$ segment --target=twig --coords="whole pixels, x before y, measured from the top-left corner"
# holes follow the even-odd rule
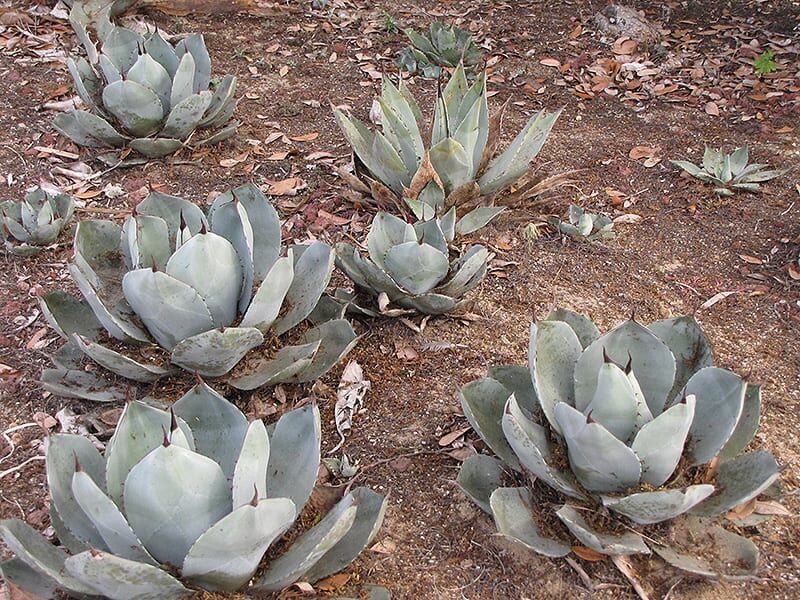
[[[45,460],[45,456],[35,456],[26,460],[18,466],[8,469],[4,471],[0,472],[0,479],[1,479],[8,475],[20,470],[28,464],[35,461],[40,461]]]
[[[0,463],[9,458],[14,452],[16,447],[11,438],[8,434],[30,427],[34,427],[39,424],[34,422],[30,422],[24,424],[13,427],[6,430],[1,433],[0,434],[10,447],[10,450],[7,454],[0,458]]]
[[[590,591],[594,591],[594,585],[590,577],[577,561],[568,556],[565,559],[568,564],[573,568],[579,576],[581,580],[588,589]]]
[[[639,581],[635,578],[635,573],[631,564],[625,556],[617,555],[612,555],[612,562],[629,582],[641,600],[649,600],[649,597]]]
[[[358,473],[349,480],[345,489],[344,495],[348,494],[355,481],[357,480],[368,470],[377,466],[402,458],[410,458],[415,456],[443,454],[445,450],[421,450],[418,451],[402,454],[389,457],[370,463],[361,467]]]

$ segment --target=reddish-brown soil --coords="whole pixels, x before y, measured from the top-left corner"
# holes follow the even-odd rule
[[[634,598],[633,590],[610,562],[579,562],[596,587],[592,593],[569,564],[521,551],[498,538],[491,522],[453,484],[460,465],[437,440],[466,425],[456,398],[458,388],[496,364],[525,362],[530,319],[559,305],[589,314],[605,330],[634,312],[642,322],[695,312],[715,348],[717,363],[763,384],[763,419],[755,444],[773,452],[782,468],[783,504],[796,513],[800,466],[800,352],[800,282],[790,278],[789,261],[797,259],[800,216],[797,90],[754,101],[747,90],[726,91],[718,80],[708,84],[728,107],[719,116],[706,107],[703,78],[693,83],[699,91],[677,102],[666,96],[634,102],[600,92],[592,99],[576,97],[573,82],[560,85],[554,69],[538,62],[548,56],[565,63],[604,48],[592,34],[569,38],[580,22],[590,32],[589,19],[605,2],[330,2],[331,8],[313,13],[280,11],[268,17],[151,17],[171,33],[204,31],[216,72],[239,75],[241,130],[235,139],[196,157],[193,165],[154,164],[104,174],[91,190],[118,183],[128,195],[110,201],[101,196],[87,199],[77,218],[122,218],[148,185],[204,203],[209,195],[251,180],[262,186],[297,175],[309,185],[296,196],[274,198],[288,225],[285,236],[304,240],[307,231],[330,242],[361,233],[368,211],[354,212],[344,183],[310,152],[327,151],[346,164],[348,150],[327,106],[346,104],[365,119],[378,85],[368,71],[395,71],[391,60],[404,42],[402,34],[383,32],[386,10],[402,25],[424,26],[434,16],[463,19],[501,60],[492,66],[493,108],[511,98],[504,129],[509,137],[537,108],[566,108],[535,165],[544,175],[580,168],[575,186],[562,189],[545,202],[508,212],[474,237],[496,251],[495,269],[473,294],[475,320],[431,319],[421,334],[397,321],[365,321],[356,326],[366,335],[350,356],[361,364],[372,387],[343,449],[363,466],[357,481],[391,496],[387,518],[378,538],[383,552],[366,551],[349,570],[355,581],[384,584],[399,598]],[[27,260],[0,251],[0,431],[34,421],[36,413],[53,415],[66,404],[84,415],[108,409],[43,394],[36,380],[59,341],[38,313],[37,295],[68,285],[69,235],[59,245]],[[38,107],[70,81],[62,64],[41,60],[27,45],[0,46],[0,172],[5,200],[44,180],[72,184],[51,171],[72,161],[33,150],[38,145],[75,152],[98,172],[105,168],[55,134],[50,124],[53,113]],[[795,51],[780,56],[790,80],[798,72],[798,9],[795,2],[692,2],[637,2],[637,6],[670,29],[684,29],[701,42],[686,46],[711,60],[752,39],[777,41]],[[654,559],[634,562],[653,598],[796,598],[800,587],[800,528],[793,518],[780,518],[746,532],[761,549],[760,579],[749,583],[715,585],[691,580]],[[747,143],[755,160],[791,171],[764,186],[763,192],[718,201],[709,189],[679,176],[668,158],[699,160],[704,143],[728,149]],[[530,240],[523,235],[524,227],[548,214],[563,214],[571,201],[612,214],[633,213],[643,217],[638,223],[617,225],[618,238],[595,244],[563,243],[552,235]],[[22,517],[41,530],[47,527],[48,499],[42,461],[35,460],[0,480],[0,518]],[[338,443],[332,412],[341,364],[314,388],[323,412],[324,449]],[[11,434],[17,450],[0,464],[0,472],[39,455],[43,433],[37,425]],[[636,145],[660,146],[661,162],[649,169],[628,156]],[[264,143],[275,130],[292,137],[319,132],[314,141]],[[249,398],[230,395],[244,407],[273,402],[271,389]],[[43,18],[24,30],[39,36],[52,32],[55,22]],[[429,101],[436,85],[419,79],[412,88]],[[606,189],[617,190],[630,202],[616,207]],[[739,28],[736,35],[706,28],[732,23]],[[59,23],[61,42],[71,49],[75,41]],[[331,223],[325,212],[351,220],[343,228]],[[734,292],[706,308],[700,306],[720,292]],[[413,349],[413,359],[398,359],[397,347]],[[290,400],[308,395],[310,389],[289,389]],[[450,342],[445,350],[425,350],[431,342]],[[284,149],[293,152],[284,160],[267,160]],[[219,162],[236,157],[242,162],[226,169]],[[723,67],[725,81],[738,77]],[[466,444],[478,443],[470,431]]]

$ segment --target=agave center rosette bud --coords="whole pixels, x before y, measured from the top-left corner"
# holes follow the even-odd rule
[[[80,146],[96,148],[130,148],[149,158],[158,158],[172,154],[187,144],[198,146],[222,141],[235,134],[238,123],[229,123],[236,106],[235,92],[236,78],[227,74],[211,92],[211,62],[202,34],[193,34],[172,47],[157,31],[144,35],[115,25],[102,38],[100,52],[78,21],[72,21],[88,57],[71,56],[67,62],[76,90],[88,110],[76,109],[57,115],[54,121],[55,128]],[[212,134],[199,140],[196,132],[201,129],[217,130]]]
[[[571,544],[550,532],[544,533],[535,522],[534,492],[529,486],[504,487],[504,468],[519,478],[530,475],[568,499],[555,514],[581,545],[606,555],[648,554],[653,550],[673,566],[704,576],[745,576],[754,573],[758,552],[752,542],[713,523],[712,519],[772,488],[779,475],[774,457],[764,449],[742,454],[756,433],[760,410],[760,389],[730,371],[714,366],[709,342],[694,317],[668,319],[644,326],[631,319],[601,336],[593,321],[561,308],[531,327],[528,367],[511,365],[493,368],[487,377],[464,386],[460,401],[469,422],[498,458],[478,454],[464,462],[458,481],[469,497],[493,516],[500,532],[528,548],[553,557],[569,554]],[[701,529],[717,542],[718,556],[747,567],[723,572],[711,561],[697,558],[686,551],[687,539],[679,534],[684,526],[693,532]],[[671,546],[662,535],[643,537],[641,527],[667,522],[673,524]],[[625,527],[599,528],[592,517],[609,509]],[[707,465],[716,464],[709,478]]]
[[[433,315],[446,313],[456,308],[466,294],[480,283],[486,273],[488,252],[483,246],[473,245],[459,259],[451,261],[448,244],[455,234],[455,212],[451,210],[445,219],[424,221],[412,225],[393,215],[383,212],[376,214],[367,237],[368,258],[362,257],[356,248],[346,243],[338,244],[336,250],[337,264],[355,284],[357,288],[378,299],[380,313],[360,308],[368,314],[393,314],[380,304],[382,297],[398,306]]]
[[[438,97],[428,146],[424,143],[421,132],[427,130],[419,107],[402,79],[397,87],[384,76],[380,100],[382,132],[372,131],[367,125],[337,109],[334,113],[338,123],[353,150],[356,173],[362,180],[350,178],[352,183],[382,202],[405,200],[419,220],[441,217],[454,206],[464,210],[480,203],[480,208],[470,211],[455,226],[459,233],[469,233],[485,225],[501,211],[502,207],[489,206],[494,196],[515,185],[514,198],[520,200],[542,191],[542,182],[521,181],[544,144],[560,112],[548,113],[541,111],[533,116],[504,152],[497,154],[503,110],[490,116],[486,90],[486,76],[484,72],[470,85],[460,64]]]
[[[18,519],[0,521],[0,535],[16,557],[0,565],[5,580],[31,592],[60,590],[70,595],[102,596],[115,600],[134,598],[182,599],[197,590],[216,591],[252,590],[262,592],[278,591],[298,580],[316,581],[347,567],[375,536],[385,515],[386,499],[364,487],[353,490],[254,577],[267,550],[294,526],[312,492],[320,464],[320,416],[317,407],[310,405],[285,413],[270,433],[261,420],[248,423],[242,412],[202,382],[176,402],[168,412],[138,401],[128,403],[102,455],[87,437],[60,433],[48,437],[46,464],[51,520],[61,546],[53,546],[33,528]]]
[[[556,217],[550,219],[549,223],[560,233],[577,241],[591,242],[602,239],[612,239],[617,235],[613,230],[614,222],[606,215],[588,212],[576,205],[569,205],[568,220],[567,223]]]
[[[785,174],[788,170],[768,170],[766,164],[748,164],[749,158],[749,150],[747,145],[736,149],[732,154],[727,154],[721,151],[706,147],[703,158],[702,165],[696,165],[688,161],[672,160],[670,162],[701,181],[715,186],[714,193],[720,196],[733,196],[736,191],[758,192],[761,188],[760,183],[766,182]]]
[[[462,64],[466,73],[471,73],[477,70],[483,57],[481,49],[476,45],[468,31],[439,21],[435,21],[430,24],[428,31],[421,34],[413,29],[403,30],[413,45],[404,49],[397,58],[396,65],[410,73],[417,73],[426,78],[436,79],[442,75],[442,67],[454,68]]]
[[[265,344],[279,349],[250,360],[229,379],[231,384],[243,390],[283,382],[311,382],[329,370],[355,343],[356,337],[351,325],[337,313],[320,320],[312,314],[328,283],[334,264],[333,250],[323,242],[292,246],[282,258],[280,223],[276,211],[256,186],[248,184],[218,196],[207,215],[195,205],[178,197],[153,193],[140,203],[121,228],[111,221],[88,220],[80,223],[75,234],[74,261],[68,269],[84,298],[81,302],[61,291],[45,295],[41,304],[49,323],[69,342],[53,358],[57,368],[43,372],[44,387],[58,394],[96,400],[112,400],[124,397],[124,390],[114,385],[99,385],[92,373],[80,369],[81,359],[87,357],[119,376],[139,382],[152,382],[177,367],[208,377],[226,376],[248,352]],[[308,319],[314,326],[303,333],[298,344],[281,346],[280,338]],[[120,342],[134,345],[130,355],[109,346],[101,336],[102,330]],[[168,354],[168,360],[153,360],[154,343]]]
[[[26,194],[24,200],[18,202],[8,201],[0,203],[0,236],[4,240],[6,248],[15,255],[26,256],[38,253],[42,248],[55,242],[64,227],[72,217],[74,210],[74,201],[72,197],[61,193],[54,194],[37,187]]]

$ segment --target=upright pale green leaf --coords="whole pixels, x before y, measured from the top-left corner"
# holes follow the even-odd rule
[[[483,378],[471,382],[462,387],[459,397],[462,408],[468,421],[475,431],[501,460],[514,470],[521,471],[521,466],[503,431],[503,416],[506,403],[512,392],[496,380],[489,378]]]
[[[250,423],[241,446],[241,450],[235,464],[232,481],[232,498],[234,510],[251,502],[253,497],[260,498],[266,497],[267,468],[270,448],[267,430],[261,420],[256,420]]]
[[[496,489],[491,495],[490,504],[493,516],[499,533],[528,549],[543,555],[555,558],[567,555],[570,551],[569,545],[543,536],[537,527],[533,517],[533,500],[529,489],[523,488],[501,488]]]
[[[642,481],[651,485],[658,487],[664,484],[672,475],[682,455],[686,438],[695,415],[695,397],[690,395],[665,411],[643,426],[634,439],[631,448],[636,454],[642,463]]]
[[[265,334],[271,327],[277,318],[283,305],[284,299],[294,279],[294,273],[293,258],[290,250],[288,256],[277,260],[269,271],[253,297],[247,310],[241,322],[241,326],[257,328]]]
[[[448,257],[439,250],[428,244],[411,241],[392,247],[386,255],[386,271],[398,285],[413,295],[423,294],[433,289],[447,274],[449,270]]]
[[[431,162],[434,168],[439,175],[445,187],[445,192],[447,196],[453,191],[472,179],[472,158],[470,154],[459,141],[451,137],[447,137],[438,143],[432,146],[429,152]]]
[[[118,119],[125,129],[133,135],[139,137],[146,137],[158,131],[165,113],[164,108],[156,93],[141,84],[131,80],[121,80],[110,84],[104,88],[102,96],[104,107]]]
[[[166,137],[182,140],[186,140],[199,126],[212,100],[212,93],[207,90],[188,96],[171,108],[160,135]]]
[[[295,261],[294,268],[294,277],[285,297],[285,302],[290,308],[273,323],[273,331],[279,336],[288,331],[305,319],[311,313],[328,284],[334,265],[334,254],[329,245],[317,241],[312,243]]]
[[[753,499],[766,490],[776,481],[779,475],[778,466],[774,458],[768,451],[759,450],[750,453],[741,455],[731,460],[720,464],[714,481],[716,489],[715,493],[699,504],[691,512],[700,516],[716,516],[726,512],[734,507]]]
[[[694,373],[703,368],[713,365],[713,356],[709,341],[699,324],[693,316],[685,316],[652,323],[646,327],[657,335],[670,349],[676,359],[676,372],[673,387],[669,393],[668,398],[674,398],[683,388]]]
[[[158,96],[165,113],[169,111],[171,106],[170,101],[170,97],[172,82],[169,74],[165,68],[158,62],[152,58],[148,53],[140,55],[127,74],[127,79],[138,82],[151,90]]]
[[[172,87],[170,93],[170,106],[176,106],[181,102],[195,93],[195,61],[191,53],[186,52],[181,58],[179,64],[172,81]]]
[[[417,237],[413,226],[397,216],[384,212],[378,212],[374,218],[369,230],[366,241],[370,259],[381,269],[385,268],[386,257],[390,249],[395,246],[410,241],[415,241]]]
[[[308,405],[283,415],[276,425],[270,440],[270,452],[267,475],[267,497],[272,498],[282,497],[291,499],[300,512],[310,496],[315,482],[320,460],[321,428],[319,409],[315,406]]]
[[[458,474],[457,482],[466,495],[482,509],[491,515],[491,510],[489,502],[491,494],[498,488],[502,486],[503,476],[503,463],[496,458],[482,454],[476,454],[469,457],[463,462]]]
[[[583,412],[602,425],[618,439],[623,442],[627,442],[632,435],[637,421],[637,402],[634,389],[624,371],[612,363],[604,363],[599,369],[597,377],[597,385],[592,400]]]

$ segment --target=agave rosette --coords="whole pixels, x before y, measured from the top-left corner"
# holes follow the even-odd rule
[[[412,225],[393,215],[383,212],[378,213],[372,222],[367,238],[368,258],[363,258],[355,247],[343,242],[336,246],[336,263],[355,284],[357,288],[376,300],[384,294],[388,301],[406,309],[434,315],[446,313],[456,308],[466,294],[481,282],[487,270],[488,250],[479,244],[468,248],[462,257],[451,261],[448,245],[455,235],[455,210],[450,210],[445,218],[418,222]],[[379,302],[380,313],[387,314],[385,307],[381,307]],[[378,315],[373,311],[367,310],[368,314]]]
[[[26,256],[37,254],[43,247],[55,242],[64,227],[72,217],[74,210],[74,201],[71,196],[59,193],[53,194],[37,187],[26,194],[25,199],[19,202],[7,201],[0,203],[0,237],[4,240],[6,248],[15,255]]]
[[[62,547],[53,546],[35,530],[19,519],[0,520],[0,536],[16,557],[0,565],[4,579],[42,597],[53,597],[56,589],[76,597],[101,596],[116,600],[155,598],[170,600],[185,597],[197,590],[222,591],[249,590],[259,592],[278,591],[300,579],[314,582],[346,567],[374,537],[380,527],[386,507],[386,499],[364,487],[353,490],[253,578],[267,550],[293,526],[312,493],[320,463],[320,417],[317,407],[309,405],[284,414],[270,433],[260,419],[249,423],[239,409],[201,382],[165,412],[138,401],[128,403],[103,455],[86,436],[56,433],[48,438],[46,464],[51,520]]]
[[[530,486],[503,487],[503,469],[543,482],[568,500],[554,513],[580,544],[606,556],[656,553],[676,567],[704,576],[750,576],[755,570],[758,553],[754,543],[712,522],[714,518],[770,489],[778,478],[778,467],[772,455],[763,449],[742,454],[754,436],[759,423],[760,390],[734,373],[714,366],[708,340],[693,317],[669,319],[644,326],[630,319],[602,336],[589,318],[561,309],[531,327],[529,366],[504,366],[493,369],[488,377],[465,385],[460,398],[466,417],[497,457],[477,454],[464,462],[458,482],[470,498],[493,517],[500,533],[530,549],[552,557],[569,554],[571,543],[541,531],[531,513],[538,511]],[[640,536],[643,526],[672,521],[674,533],[684,526],[705,531],[731,563],[744,563],[744,568],[722,574],[713,563],[684,550],[685,541],[678,534],[671,541],[652,529]],[[609,510],[623,527],[599,528],[593,522],[592,515]],[[704,478],[707,464],[718,461],[713,477]]]
[[[759,192],[761,183],[777,178],[787,170],[768,170],[766,164],[748,164],[749,158],[749,150],[747,146],[742,146],[730,154],[706,146],[701,166],[687,161],[675,160],[669,161],[701,181],[715,186],[714,193],[721,196],[731,196],[738,190],[753,192]]]
[[[74,260],[68,269],[83,297],[83,301],[57,290],[42,299],[43,311],[52,327],[68,341],[53,357],[57,368],[43,371],[42,380],[46,388],[57,394],[96,400],[123,399],[125,391],[80,368],[85,356],[119,376],[139,382],[153,382],[178,367],[211,378],[228,374],[251,350],[266,345],[280,348],[247,361],[228,382],[242,390],[284,382],[308,382],[320,377],[351,349],[357,339],[351,325],[338,313],[319,320],[312,314],[328,283],[334,264],[333,250],[323,242],[292,246],[282,258],[280,223],[276,211],[256,186],[248,184],[217,196],[207,217],[199,207],[181,198],[154,192],[139,204],[121,227],[111,221],[81,220],[75,233]],[[282,345],[281,338],[308,319],[313,324],[295,345]],[[138,346],[138,353],[124,354],[104,342],[102,332],[119,341]]]
[[[419,106],[401,79],[398,88],[384,75],[380,100],[382,131],[372,131],[367,125],[337,109],[335,116],[355,155],[356,172],[365,182],[372,195],[381,200],[387,198],[404,199],[418,218],[426,220],[443,215],[454,206],[460,209],[475,204],[490,204],[493,197],[518,182],[526,173],[545,142],[560,112],[548,113],[541,111],[533,116],[504,152],[497,154],[503,110],[490,117],[486,91],[486,76],[483,72],[472,85],[468,84],[463,67],[459,66],[438,98],[428,148],[420,133],[426,129]],[[459,233],[469,233],[488,223],[503,207],[483,207],[465,215],[456,226]],[[521,184],[517,192],[521,197],[529,189]]]
[[[559,218],[551,218],[549,222],[558,232],[575,240],[590,242],[601,239],[610,239],[616,236],[613,230],[614,222],[607,215],[591,213],[576,205],[570,205],[568,212],[568,221],[563,221]]]
[[[79,22],[72,21],[86,51],[88,58],[72,56],[66,61],[77,93],[89,110],[74,109],[56,116],[54,123],[56,129],[79,145],[96,148],[130,148],[149,158],[157,158],[172,154],[190,142],[196,146],[224,141],[235,133],[238,123],[229,123],[236,106],[236,78],[227,74],[211,92],[211,61],[202,34],[191,35],[172,47],[157,31],[143,35],[125,28],[114,26],[103,36],[100,52]],[[203,139],[194,139],[201,128],[216,131]]]
[[[395,64],[411,73],[417,73],[427,78],[438,78],[442,73],[442,67],[455,68],[459,65],[463,65],[465,72],[472,72],[476,71],[483,57],[481,49],[476,45],[468,31],[439,21],[433,21],[430,25],[427,32],[420,33],[413,29],[403,30],[413,45],[401,52]]]

